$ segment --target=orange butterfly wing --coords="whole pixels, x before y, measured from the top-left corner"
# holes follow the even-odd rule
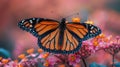
[[[41,35],[45,33],[46,32],[51,31],[49,30],[53,30],[57,28],[58,28],[59,24],[58,22],[48,21],[43,21],[39,23],[34,26],[35,31],[39,34],[37,35]]]
[[[85,23],[67,23],[66,25],[67,29],[71,32],[72,35],[73,33],[73,36],[78,38],[78,39],[83,41],[96,36],[100,34],[101,32],[101,30],[97,27],[93,25]]]
[[[66,24],[66,26],[69,31],[71,31],[77,35],[78,35],[78,37],[82,39],[83,37],[84,39],[84,37],[88,32],[88,31],[82,24],[78,23],[70,23]]]
[[[80,47],[81,46],[81,42],[77,40],[76,39],[76,38],[72,36],[72,35],[67,29],[64,31],[63,40],[63,44],[61,45],[58,43],[60,34],[59,35],[60,31],[61,30],[57,29],[54,31],[42,38],[38,38],[38,43],[40,47],[46,51],[56,53],[61,53],[66,54],[67,52],[67,54],[76,52]]]
[[[53,30],[57,28],[59,24],[59,22],[54,20],[41,18],[29,18],[31,19],[22,20],[22,21],[18,23],[18,26],[22,29],[27,31],[33,34],[34,36],[38,37],[46,32],[50,31],[48,30]]]

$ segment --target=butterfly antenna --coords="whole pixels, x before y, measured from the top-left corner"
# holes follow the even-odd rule
[[[79,13],[74,13],[70,15],[65,17],[66,18],[76,15],[79,15]]]

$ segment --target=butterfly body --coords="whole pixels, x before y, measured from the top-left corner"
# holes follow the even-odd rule
[[[73,53],[79,50],[81,46],[82,42],[83,41],[96,36],[100,34],[101,32],[101,30],[97,27],[93,25],[84,23],[80,23],[72,22],[66,23],[66,21],[64,17],[61,22],[54,20],[50,19],[38,18],[29,18],[31,19],[27,19],[20,22],[18,24],[20,28],[27,31],[31,33],[38,38],[38,43],[39,47],[48,52],[59,53],[64,54],[68,54]]]
[[[64,37],[63,37],[66,26],[65,24],[66,20],[65,21],[64,17],[59,25],[60,32],[58,33],[60,34],[59,37],[59,42],[58,42],[60,46],[63,44]]]

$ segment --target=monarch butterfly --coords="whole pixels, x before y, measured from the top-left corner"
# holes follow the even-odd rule
[[[38,43],[39,47],[43,49],[45,51],[54,53],[67,54],[74,53],[78,51],[80,49],[82,42],[83,41],[96,36],[100,34],[101,32],[101,30],[97,27],[91,24],[83,23],[78,23],[74,22],[74,23],[72,22],[66,23],[66,19],[64,17],[61,21],[61,22],[51,19],[39,18],[29,18],[31,19],[26,19],[21,21],[21,22],[18,23],[18,26],[22,29],[31,33],[38,38]]]

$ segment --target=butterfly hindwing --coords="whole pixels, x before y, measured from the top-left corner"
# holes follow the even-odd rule
[[[64,32],[63,39],[64,37],[63,43],[61,46],[58,41],[59,41],[59,37],[60,33],[59,35],[60,30],[58,29],[57,29],[55,30],[49,34],[46,35],[46,36],[39,38],[38,39],[38,43],[40,47],[41,48],[45,50],[46,51],[56,53],[68,54],[73,53],[79,50],[81,46],[81,44],[82,42],[77,40],[73,35],[72,37],[72,34],[66,29]]]

